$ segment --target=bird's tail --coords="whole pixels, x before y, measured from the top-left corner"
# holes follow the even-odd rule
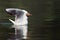
[[[10,19],[8,20],[11,21],[14,25],[15,23],[16,22]]]

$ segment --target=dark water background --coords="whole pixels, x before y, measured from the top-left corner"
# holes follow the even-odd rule
[[[4,9],[7,8],[11,7],[15,8],[19,8],[24,9],[30,12],[32,15],[33,16],[29,17],[29,40],[60,40],[60,0],[0,0],[0,40],[6,40],[8,37],[8,33],[11,32],[15,32],[12,30],[8,28],[11,27],[12,23],[8,21],[10,20],[8,20],[9,18],[14,19],[14,17],[12,17],[12,16],[7,14]]]

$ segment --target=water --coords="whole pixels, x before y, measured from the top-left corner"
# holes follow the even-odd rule
[[[7,20],[0,20],[0,40],[5,40],[9,37],[9,33],[12,32],[14,31],[10,29],[10,28],[12,24],[13,23],[11,23]]]

